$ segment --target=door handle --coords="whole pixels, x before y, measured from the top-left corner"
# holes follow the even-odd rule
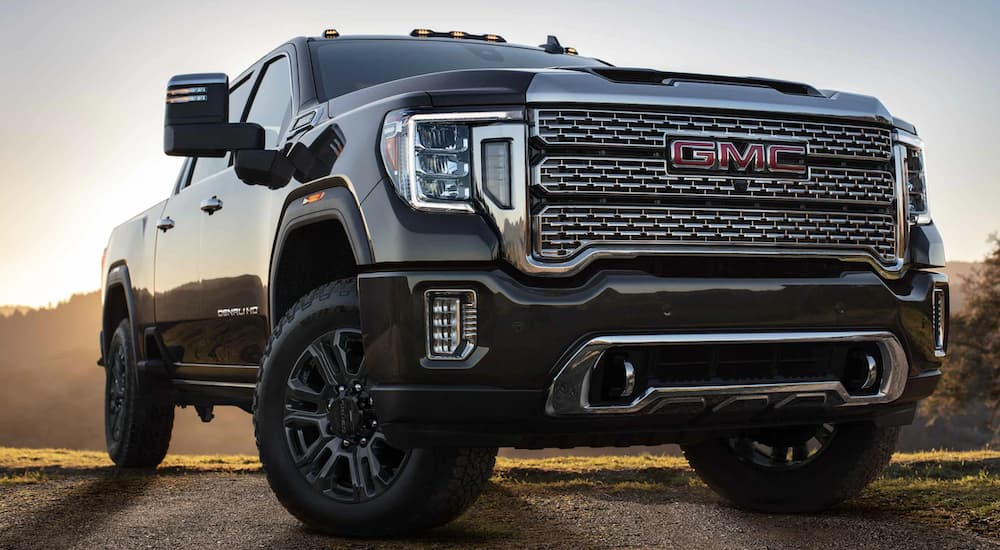
[[[175,222],[169,217],[164,217],[159,220],[156,227],[164,232],[165,232],[171,229],[175,226]]]
[[[217,211],[222,209],[223,205],[222,201],[216,196],[211,197],[211,198],[203,200],[200,205],[200,209],[210,215]]]

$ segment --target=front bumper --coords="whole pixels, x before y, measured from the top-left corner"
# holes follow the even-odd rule
[[[869,271],[846,272],[838,276],[799,278],[708,278],[660,277],[637,271],[605,271],[574,287],[528,286],[500,270],[479,271],[416,271],[367,273],[358,278],[368,371],[377,384],[372,388],[383,433],[400,447],[451,446],[569,447],[666,443],[697,439],[706,434],[768,426],[866,419],[895,424],[911,421],[916,401],[930,394],[940,374],[932,327],[933,288],[948,288],[945,275],[913,270],[898,280],[886,281]],[[889,402],[842,408],[829,401],[779,409],[774,406],[716,414],[712,409],[675,407],[653,414],[558,416],[545,411],[550,389],[559,368],[591,338],[604,335],[712,333],[800,333],[815,331],[877,331],[894,335],[906,357],[902,395]],[[424,292],[431,289],[472,288],[478,295],[478,349],[465,361],[433,361],[426,359]]]

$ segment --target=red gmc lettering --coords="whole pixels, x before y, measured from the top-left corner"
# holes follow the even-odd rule
[[[716,142],[708,141],[679,141],[672,142],[671,161],[675,167],[680,167],[710,169],[716,167]],[[685,149],[691,151],[691,158],[685,158],[684,153]]]
[[[799,174],[804,174],[807,170],[806,166],[798,164],[786,164],[781,162],[779,155],[788,154],[792,154],[803,157],[806,153],[806,147],[798,145],[770,145],[768,148],[768,169],[773,172],[783,172]]]
[[[753,170],[762,171],[765,169],[765,148],[763,144],[757,143],[749,144],[743,154],[741,155],[736,145],[730,142],[719,142],[719,165],[724,168],[729,168],[732,162],[735,166],[737,170],[744,171],[753,163]]]
[[[669,151],[669,163],[676,168],[728,171],[732,169],[742,172],[752,171],[764,173],[768,172],[798,174],[808,173],[805,165],[792,163],[791,157],[803,158],[808,153],[804,145],[790,145],[755,143],[747,143],[742,151],[737,143],[726,141],[688,140],[676,140],[671,143]]]

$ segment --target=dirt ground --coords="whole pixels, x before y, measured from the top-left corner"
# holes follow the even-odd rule
[[[403,540],[349,540],[332,538],[308,531],[287,514],[272,495],[254,457],[170,457],[164,466],[152,473],[117,473],[102,454],[0,448],[0,548],[355,548],[486,547],[549,548],[667,547],[711,549],[720,548],[1000,548],[1000,453],[927,454],[899,456],[884,478],[860,497],[822,515],[792,516],[752,514],[734,509],[711,493],[678,457],[555,458],[540,460],[501,459],[486,492],[464,516],[450,525],[415,538]]]

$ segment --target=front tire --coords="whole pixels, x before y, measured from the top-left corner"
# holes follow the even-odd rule
[[[168,451],[174,419],[174,405],[169,381],[146,373],[140,373],[135,363],[135,349],[129,320],[124,318],[115,330],[108,348],[106,361],[105,424],[106,444],[109,456],[116,465],[125,468],[153,468],[160,464]]]
[[[491,476],[497,449],[459,448],[396,449],[387,442],[378,426],[363,357],[356,279],[350,278],[326,284],[299,300],[276,326],[263,360],[254,401],[254,425],[260,457],[270,486],[283,506],[308,527],[331,534],[351,536],[390,536],[431,528],[451,521],[471,505]]]
[[[878,477],[892,457],[899,431],[897,427],[878,427],[871,423],[847,424],[768,429],[733,437],[719,438],[682,446],[687,461],[705,483],[717,493],[744,509],[772,513],[804,513],[821,511],[855,495]]]

